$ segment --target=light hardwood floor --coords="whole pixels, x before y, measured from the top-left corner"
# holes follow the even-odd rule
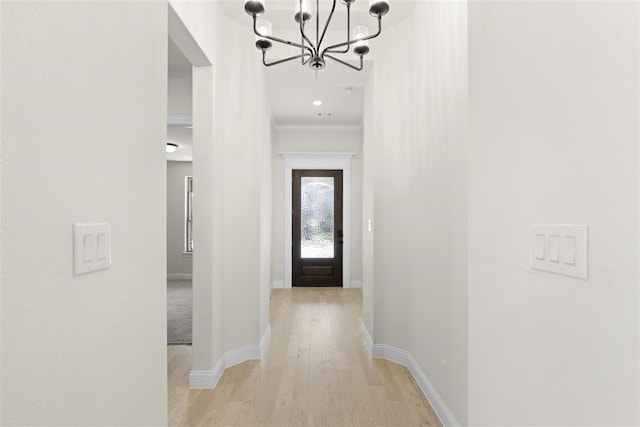
[[[246,362],[225,370],[215,390],[188,390],[188,377],[191,366],[191,346],[169,345],[169,425],[175,426],[440,426],[438,419],[406,368],[385,360],[371,360],[360,336],[362,297],[360,289],[324,288],[275,289],[271,298],[271,315],[272,337],[263,360]]]

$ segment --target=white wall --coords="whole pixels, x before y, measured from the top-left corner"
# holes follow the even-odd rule
[[[211,372],[225,352],[258,344],[268,325],[268,299],[271,259],[269,230],[264,226],[271,223],[270,186],[271,151],[269,113],[266,106],[264,70],[253,46],[255,38],[247,28],[233,21],[224,14],[219,3],[170,1],[172,6],[212,66],[195,67],[193,76],[194,134],[194,180],[199,183],[196,190],[199,203],[194,205],[196,218],[203,218],[194,232],[197,249],[193,256],[194,294],[194,348],[193,371]],[[199,108],[208,102],[206,111]]]
[[[221,138],[224,143],[222,155],[224,160],[223,193],[222,202],[224,206],[222,239],[224,243],[223,272],[223,298],[225,309],[224,347],[227,351],[247,345],[259,343],[264,329],[260,329],[261,317],[268,312],[268,298],[264,298],[270,286],[264,267],[270,264],[271,256],[267,242],[269,232],[260,228],[270,223],[271,208],[266,187],[270,187],[270,169],[271,150],[269,113],[267,108],[263,67],[251,47],[255,37],[244,27],[230,21],[226,27],[223,51],[225,55],[218,68],[219,124]],[[247,120],[253,121],[252,125],[247,126]]]
[[[191,254],[184,254],[185,244],[185,176],[192,176],[193,172],[192,162],[179,162],[167,161],[167,272],[168,278],[190,277],[192,273],[192,259]]]
[[[181,70],[169,69],[168,88],[168,98],[167,115],[188,116],[192,115],[192,104],[193,100],[192,93],[192,75],[191,70],[185,71]]]
[[[363,288],[365,324],[376,344],[385,344],[410,352],[457,420],[464,425],[467,417],[467,279],[465,133],[467,106],[467,62],[466,2],[419,2],[410,19],[390,29],[371,47],[386,54],[379,55],[366,92],[368,107],[366,111],[364,148],[365,170],[365,228],[369,218],[373,219],[373,232],[365,232],[363,252],[366,256]],[[441,372],[441,359],[447,363],[448,371],[445,377]],[[407,41],[416,41],[411,48],[397,49]]]
[[[166,239],[165,146],[167,86],[167,3],[158,2],[3,2],[1,6],[2,60],[1,100],[2,142],[2,278],[2,354],[1,359],[2,425],[162,425],[167,423],[166,354]],[[112,265],[110,269],[73,277],[72,224],[78,222],[110,222],[112,237]]]
[[[377,44],[387,54],[378,58],[366,95],[368,105],[364,149],[365,166],[364,219],[374,218],[374,232],[364,234],[364,320],[376,343],[389,344],[411,352],[459,423],[474,425],[638,425],[639,372],[638,229],[639,5],[631,2],[474,2],[469,9],[469,89],[466,85],[466,12],[464,3],[431,2],[416,5],[415,19],[389,31]],[[589,281],[583,281],[529,269],[529,225],[535,223],[576,223],[589,225]],[[403,52],[391,49],[403,40],[421,40],[423,55],[402,63]],[[440,374],[440,359],[448,363],[447,379]],[[465,135],[468,90],[470,126]]]
[[[374,291],[375,287],[374,254],[374,233],[369,230],[369,222],[374,225],[375,221],[374,212],[374,183],[377,164],[374,147],[374,139],[375,133],[373,120],[375,108],[375,100],[373,82],[375,78],[375,67],[370,73],[369,79],[370,83],[365,86],[364,97],[364,116],[362,162],[362,223],[361,227],[362,239],[362,276],[363,298],[363,324],[369,334],[374,334]]]
[[[278,153],[287,152],[342,152],[355,153],[351,160],[351,233],[352,237],[351,248],[351,281],[362,282],[362,276],[362,131],[282,131],[274,131],[272,157],[273,194],[272,199],[273,206],[272,239],[272,267],[273,283],[280,284],[284,282],[284,189],[284,158]]]
[[[473,425],[638,425],[639,352],[638,253],[639,29],[639,6],[637,2],[473,2],[469,12],[471,137],[469,148],[469,422]],[[589,279],[585,281],[529,269],[529,225],[536,223],[575,223],[589,226]]]

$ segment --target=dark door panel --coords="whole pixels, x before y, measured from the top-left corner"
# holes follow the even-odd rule
[[[343,203],[342,198],[342,170],[293,170],[292,254],[293,258],[292,267],[293,286],[342,286],[342,249],[343,245],[342,218]]]

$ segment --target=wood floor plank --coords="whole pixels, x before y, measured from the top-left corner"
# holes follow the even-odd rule
[[[385,360],[371,360],[360,336],[360,327],[362,320],[362,292],[358,289],[324,288],[275,289],[271,297],[271,341],[261,361],[248,361],[227,369],[214,390],[188,390],[188,379],[191,362],[191,345],[173,345],[168,347],[169,407],[169,426],[324,426],[328,427],[349,426],[442,426],[406,368]]]

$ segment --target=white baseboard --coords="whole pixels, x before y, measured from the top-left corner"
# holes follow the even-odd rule
[[[208,371],[191,371],[189,377],[189,388],[196,389],[213,389],[217,384],[225,369],[231,367],[249,360],[260,360],[262,357],[270,341],[271,335],[271,327],[269,323],[259,345],[249,345],[226,352],[216,364],[212,370]]]
[[[231,367],[249,360],[260,360],[260,349],[259,345],[246,345],[246,346],[235,349],[225,353],[224,356],[224,363],[225,369]]]
[[[426,398],[429,402],[443,426],[459,427],[460,425],[451,412],[411,353],[393,346],[382,344],[372,344],[372,340],[364,324],[362,324],[361,331],[362,337],[373,358],[385,359],[407,367]]]
[[[442,399],[426,375],[417,362],[409,352],[408,355],[409,363],[407,366],[425,396],[430,403],[436,414],[440,420],[443,426],[459,427],[460,425]]]
[[[362,339],[363,339],[365,345],[370,356],[372,356],[373,346],[373,342],[371,337],[364,323],[362,323],[361,330]]]
[[[389,345],[383,344],[372,344],[372,357],[376,358],[389,360],[409,368],[409,353],[404,350]]]
[[[216,364],[212,370],[208,371],[191,371],[189,375],[189,388],[194,389],[213,389],[217,384],[223,373],[225,368],[224,363],[224,355]]]
[[[167,273],[167,280],[192,280],[192,274],[190,273]]]
[[[270,342],[271,336],[271,327],[270,323],[269,323],[266,328],[260,343],[260,360],[263,357],[267,347]]]
[[[362,281],[356,280],[351,280],[350,284],[351,288],[360,288],[360,290],[363,286]]]

